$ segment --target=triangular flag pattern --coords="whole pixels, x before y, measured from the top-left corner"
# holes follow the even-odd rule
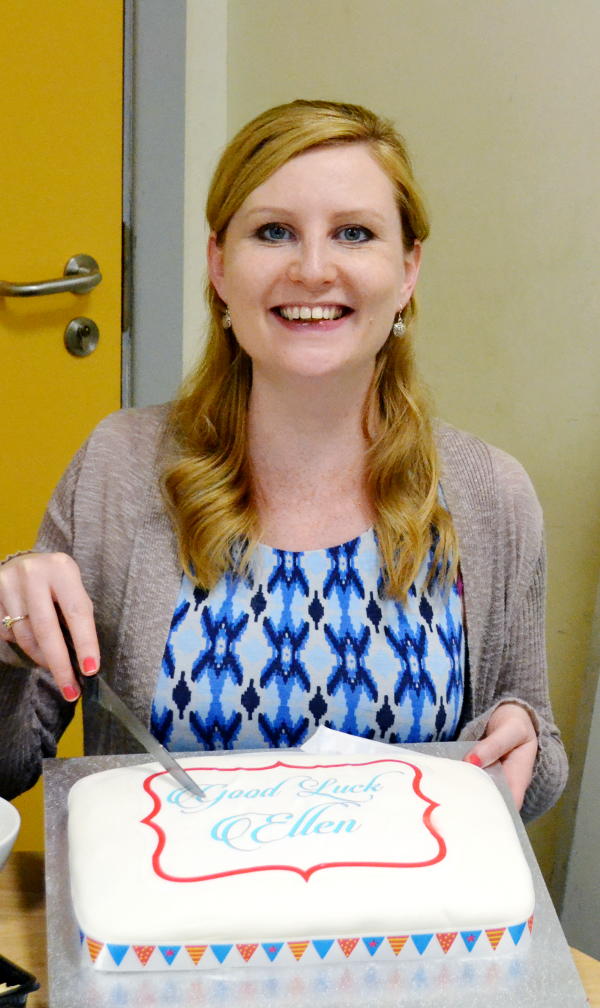
[[[321,959],[324,959],[327,954],[331,948],[333,944],[333,939],[318,939],[313,941],[313,945],[318,954]]]
[[[461,936],[463,939],[465,946],[469,952],[473,949],[481,933],[481,929],[477,931],[461,931]]]
[[[299,961],[303,955],[307,948],[309,943],[308,941],[300,941],[298,942],[289,942],[287,943],[297,961]]]
[[[486,929],[486,933],[491,946],[493,949],[495,951],[506,929],[504,928],[498,928],[494,929]]]
[[[107,947],[116,965],[119,966],[121,963],[129,947],[128,945],[116,944],[107,944]]]
[[[225,959],[231,950],[233,946],[232,944],[211,944],[210,947],[215,956],[220,963],[223,963]]]
[[[457,932],[451,932],[447,933],[438,933],[436,936],[440,945],[446,955],[452,945],[457,936]]]
[[[96,941],[90,938],[86,938],[87,945],[92,961],[95,962],[97,957],[99,953],[103,947],[104,943]]]
[[[527,922],[530,933],[532,932],[534,917],[533,913],[528,920]]]
[[[144,966],[146,966],[156,946],[138,946],[134,945],[133,947],[136,954],[140,962]]]
[[[169,966],[171,965],[180,950],[181,946],[158,946],[165,960]]]
[[[408,939],[407,935],[403,936],[388,936],[388,941],[393,951],[396,956],[401,952]]]
[[[369,953],[373,956],[383,941],[383,937],[375,937],[363,937],[363,942]]]
[[[207,945],[186,945],[185,947],[195,966],[200,961],[206,950]]]
[[[422,955],[429,944],[433,936],[433,932],[432,934],[412,935],[412,940],[420,955]]]
[[[525,926],[526,921],[521,924],[511,926],[510,925],[508,929],[512,937],[514,944],[517,945],[521,939]]]
[[[283,943],[281,942],[268,942],[266,943],[262,943],[262,947],[271,962],[275,959],[279,952],[282,947]]]
[[[343,939],[338,939],[338,943],[347,959],[351,955],[355,948],[358,943],[359,938],[347,938]]]
[[[258,943],[253,944],[236,944],[236,947],[241,955],[245,962],[249,961],[258,947]]]

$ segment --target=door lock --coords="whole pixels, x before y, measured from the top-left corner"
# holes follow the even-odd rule
[[[89,355],[96,349],[99,339],[99,330],[97,325],[92,319],[84,317],[77,317],[69,322],[65,330],[64,339],[65,346],[69,353],[77,357],[84,357]]]

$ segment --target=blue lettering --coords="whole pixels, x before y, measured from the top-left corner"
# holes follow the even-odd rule
[[[250,813],[223,818],[213,825],[210,835],[215,840],[223,843],[231,849],[242,851],[255,850],[256,846],[276,842],[287,838],[304,837],[314,834],[353,832],[361,827],[355,819],[346,819],[332,820],[323,818],[332,808],[342,808],[346,806],[346,802],[330,802],[307,809],[289,826],[294,814],[282,812],[265,815]]]
[[[310,815],[313,810],[312,809],[308,809],[303,812],[290,831],[287,836],[292,837],[296,836],[304,820]]]
[[[351,832],[360,827],[356,820],[340,820],[336,823],[325,820],[318,823],[319,818],[332,808],[345,807],[346,803],[341,802],[328,803],[305,810],[289,831],[288,837],[307,836],[315,832],[342,832],[345,828],[346,832]]]
[[[242,816],[234,816],[223,819],[214,824],[211,830],[211,837],[218,841],[224,842],[227,846],[237,850],[245,849],[234,842],[241,839],[251,827],[251,819],[246,815]]]
[[[332,832],[340,832],[336,828],[336,824],[330,821],[324,821],[315,825],[314,832],[318,834],[322,834]]]
[[[285,838],[285,833],[270,837],[267,835],[263,840],[263,834],[273,828],[288,822],[292,817],[291,813],[276,813],[266,816],[266,821],[251,831],[250,836],[252,840],[259,844],[268,843]]]
[[[343,831],[345,827],[345,832],[353,832],[357,829],[360,828],[358,822],[353,819],[348,820],[341,820],[337,823],[333,832],[339,833]]]
[[[314,814],[303,826],[301,831],[300,831],[303,836],[309,835],[314,824],[321,814],[324,808],[317,808],[317,810]],[[310,810],[311,812],[314,810]]]
[[[313,831],[318,834],[333,833],[352,832],[359,828],[356,820],[353,819],[349,820],[339,820],[336,824],[336,822],[326,820],[315,825]]]

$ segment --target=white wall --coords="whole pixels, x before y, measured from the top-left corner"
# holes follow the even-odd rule
[[[209,182],[219,155],[227,140],[227,3],[222,0],[187,0],[185,151],[184,270],[183,279],[183,367],[186,372],[197,357],[205,329],[206,319],[204,296],[205,272],[205,252],[208,233],[205,224],[204,203]]]

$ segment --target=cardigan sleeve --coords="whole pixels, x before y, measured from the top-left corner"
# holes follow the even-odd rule
[[[540,666],[532,659],[536,649],[530,646],[531,637],[540,631],[544,621],[540,616],[539,607],[545,569],[545,550],[542,548],[532,583],[509,631],[501,673],[497,681],[492,701],[487,709],[480,712],[474,711],[474,716],[464,727],[460,735],[461,740],[474,741],[483,737],[491,716],[500,704],[513,701],[524,707],[530,716],[538,737],[538,747],[532,780],[526,792],[521,814],[526,822],[549,810],[559,798],[567,782],[568,764],[559,731],[553,719],[544,665]]]
[[[484,654],[488,671],[479,693],[484,701],[484,709],[473,708],[473,719],[466,724],[461,733],[461,739],[474,740],[483,737],[491,715],[501,703],[516,702],[525,708],[530,716],[538,737],[538,748],[532,781],[526,793],[521,813],[525,821],[541,815],[556,803],[566,784],[568,770],[566,756],[558,728],[554,722],[548,687],[545,636],[546,556],[541,508],[527,474],[515,460],[498,450],[493,450],[497,479],[497,504],[499,515],[496,534],[498,559],[495,569],[498,590],[495,595],[495,609],[502,612],[502,641],[496,655]]]
[[[74,704],[64,701],[49,671],[32,665],[27,658],[4,641],[0,641],[0,708],[3,712],[0,724],[0,795],[9,800],[33,786],[41,774],[43,757],[55,757],[58,741],[74,715]],[[46,510],[33,552],[72,552],[73,526],[73,504],[81,463],[85,453],[85,445],[75,457],[59,483]]]
[[[143,718],[143,674],[154,666],[157,647],[161,640],[165,593],[170,601],[167,561],[173,553],[170,524],[163,514],[156,476],[156,460],[164,429],[166,406],[117,411],[101,421],[73,459],[54,492],[42,521],[33,552],[63,552],[73,557],[80,568],[83,584],[94,603],[94,614],[104,672],[124,697]],[[75,704],[64,701],[49,671],[36,667],[7,643],[0,641],[0,708],[4,714],[0,723],[0,795],[10,798],[33,786],[41,772],[43,758],[56,755],[57,743],[74,714]],[[128,751],[133,741],[113,723],[112,719],[94,704],[84,712],[84,736],[86,752]],[[140,593],[132,568],[132,551],[139,537],[147,544],[142,557],[155,561],[154,576],[143,569],[143,577],[150,580],[142,610],[145,620],[143,633],[136,633],[139,621],[122,618],[129,590],[136,598]],[[122,628],[135,638],[136,673],[123,680],[123,662],[117,662]],[[146,612],[149,597],[158,594],[158,600],[151,612]],[[156,645],[149,657],[149,640]]]

